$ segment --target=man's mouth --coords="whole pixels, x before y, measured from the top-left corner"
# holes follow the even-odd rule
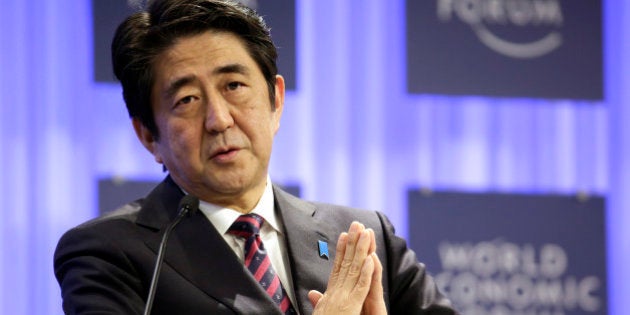
[[[218,150],[212,155],[211,159],[218,162],[229,162],[233,160],[236,156],[240,150],[239,148],[232,147],[228,147],[226,148],[222,148]]]

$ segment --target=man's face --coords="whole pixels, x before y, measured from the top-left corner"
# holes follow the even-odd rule
[[[245,212],[250,211],[257,202],[265,187],[268,166],[274,136],[278,129],[284,101],[284,82],[281,76],[277,76],[275,86],[276,95],[272,110],[268,88],[262,73],[237,36],[227,32],[208,31],[204,33],[180,39],[166,51],[157,57],[153,65],[155,77],[151,98],[156,124],[160,134],[158,140],[138,121],[134,119],[134,129],[145,146],[154,156],[157,162],[165,165],[174,180],[187,192],[203,200]]]

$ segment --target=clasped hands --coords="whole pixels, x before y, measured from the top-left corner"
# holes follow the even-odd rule
[[[313,314],[374,314],[381,315],[387,313],[383,295],[382,278],[382,265],[375,252],[376,248],[375,235],[373,229],[367,229],[361,224],[355,221],[351,225],[348,231],[340,234],[336,248],[336,255],[333,268],[324,294],[313,289],[307,294],[314,308]]]

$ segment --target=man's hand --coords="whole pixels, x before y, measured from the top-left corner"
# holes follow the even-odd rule
[[[383,315],[387,314],[387,312],[384,300],[382,282],[382,266],[378,257],[374,251],[370,256],[374,263],[375,268],[372,277],[371,286],[367,296],[364,303],[361,314],[366,315]]]
[[[383,298],[382,277],[382,266],[375,252],[376,246],[374,233],[371,229],[367,229],[361,224],[353,221],[347,234],[343,232],[339,237],[336,249],[336,256],[326,291],[323,294],[314,290],[310,291],[308,296],[314,308],[314,314],[387,314]]]

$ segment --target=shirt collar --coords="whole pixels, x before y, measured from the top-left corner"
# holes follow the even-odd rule
[[[242,213],[232,209],[223,207],[200,200],[199,210],[202,211],[215,227],[219,233],[224,234],[226,233],[232,224]],[[274,210],[274,195],[271,181],[269,176],[267,176],[266,185],[263,194],[256,205],[250,213],[255,213],[263,217],[268,226],[272,227],[277,233],[282,233]]]

